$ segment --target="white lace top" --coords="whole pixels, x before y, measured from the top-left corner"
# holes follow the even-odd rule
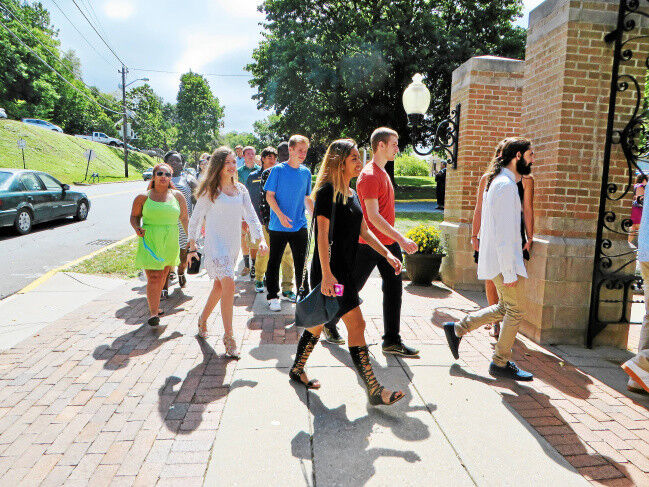
[[[240,250],[241,242],[241,222],[244,218],[248,225],[252,240],[256,241],[264,239],[261,225],[251,202],[249,194],[244,185],[237,183],[238,193],[232,197],[222,192],[212,203],[207,195],[202,195],[197,201],[192,214],[189,225],[189,238],[197,241],[204,221],[205,223],[205,240],[203,257],[208,274],[212,278],[234,277],[235,267]]]

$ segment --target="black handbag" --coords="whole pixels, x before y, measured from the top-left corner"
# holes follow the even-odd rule
[[[308,295],[304,296],[305,291],[304,286],[307,276],[307,259],[305,259],[300,289],[298,291],[297,301],[295,311],[295,327],[309,328],[327,323],[335,317],[340,308],[337,298],[322,294],[320,284],[314,287]],[[329,227],[328,240],[328,254],[330,260],[331,258],[331,250],[333,239],[333,229],[335,218],[336,203],[332,202],[332,214]],[[315,211],[311,223],[308,240],[307,249],[309,249],[314,231],[314,226],[316,223]]]
[[[201,258],[202,254],[200,252],[196,252],[197,256],[197,258],[191,260],[191,262],[189,266],[188,265],[187,273],[190,274],[198,274],[200,269],[201,263]]]

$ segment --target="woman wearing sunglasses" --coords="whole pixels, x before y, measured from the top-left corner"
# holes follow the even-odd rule
[[[146,193],[138,195],[134,200],[130,219],[131,224],[139,238],[135,263],[137,267],[144,269],[147,279],[147,298],[150,314],[148,324],[154,327],[159,325],[159,317],[162,313],[159,308],[161,292],[165,284],[170,269],[179,264],[179,237],[178,220],[187,234],[188,228],[188,217],[186,200],[181,192],[176,190],[171,180],[172,174],[172,169],[167,163],[160,163],[153,168],[153,175]]]
[[[259,242],[258,253],[264,256],[268,251],[259,220],[251,202],[250,196],[245,186],[237,181],[236,161],[234,152],[229,147],[219,147],[212,155],[204,176],[200,179],[196,194],[196,203],[189,226],[189,238],[188,267],[197,257],[196,242],[201,226],[205,221],[205,244],[203,257],[208,274],[214,281],[213,286],[204,308],[198,319],[198,335],[203,338],[207,337],[207,320],[215,307],[221,300],[221,314],[224,330],[223,342],[228,357],[239,358],[232,326],[235,285],[235,265],[241,249],[240,229],[242,218],[246,221],[253,241]]]

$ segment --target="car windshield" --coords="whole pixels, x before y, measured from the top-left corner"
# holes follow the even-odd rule
[[[0,190],[2,190],[7,189],[8,186],[13,174],[9,172],[0,172]]]

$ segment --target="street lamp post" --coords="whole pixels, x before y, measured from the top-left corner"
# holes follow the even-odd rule
[[[430,103],[430,92],[423,82],[423,76],[418,73],[413,76],[412,81],[404,91],[402,98],[404,109],[408,117],[408,122],[411,132],[411,137],[414,151],[421,156],[426,156],[435,151],[443,150],[448,154],[447,165],[457,169],[457,162],[459,135],[460,112],[461,104],[457,104],[450,117],[442,121],[438,124],[433,142],[428,150],[418,150],[418,144],[427,144],[422,135],[422,128]]]
[[[119,71],[122,77],[122,81],[121,85],[123,98],[123,123],[122,130],[124,157],[124,165],[125,177],[128,178],[128,141],[127,130],[128,126],[127,117],[126,94],[126,88],[137,81],[143,81],[147,82],[150,80],[147,78],[143,78],[134,80],[127,84],[126,81],[126,75],[128,72],[127,66],[122,65],[122,69]]]

